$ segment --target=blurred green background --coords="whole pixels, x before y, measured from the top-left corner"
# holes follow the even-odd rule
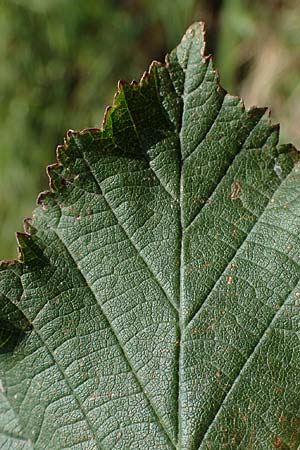
[[[118,79],[138,79],[153,59],[163,60],[165,53],[177,44],[188,25],[197,20],[206,20],[208,32],[208,50],[214,55],[223,86],[232,93],[242,95],[247,106],[254,104],[271,106],[274,120],[281,122],[282,138],[300,146],[300,1],[255,0],[59,0],[0,0],[0,127],[0,258],[11,258],[17,256],[14,230],[22,230],[22,219],[31,215],[38,192],[48,188],[44,167],[55,161],[55,146],[62,142],[67,128],[77,129],[100,126],[105,106],[111,103]]]

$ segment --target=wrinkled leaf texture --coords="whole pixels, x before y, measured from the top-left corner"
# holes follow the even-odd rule
[[[102,128],[68,132],[64,145],[58,147],[56,164],[49,167],[50,191],[41,194],[32,219],[25,222],[25,233],[19,233],[20,261],[2,263],[0,274],[1,313],[0,398],[0,443],[3,450],[115,449],[212,450],[227,449],[300,449],[300,341],[299,316],[300,294],[300,177],[297,151],[290,145],[278,146],[278,126],[271,125],[266,108],[253,108],[247,111],[239,98],[228,95],[220,85],[210,57],[205,56],[203,23],[190,26],[179,46],[167,57],[165,66],[155,61],[139,83],[120,83],[113,105],[107,110]]]

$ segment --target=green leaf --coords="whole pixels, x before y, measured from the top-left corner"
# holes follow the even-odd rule
[[[113,107],[107,110],[103,127],[68,133],[65,143],[57,149],[57,163],[48,168],[51,191],[41,194],[31,221],[26,221],[25,234],[19,234],[20,262],[4,263],[0,272],[1,312],[1,356],[0,436],[3,448],[95,450],[128,449],[197,450],[240,449],[270,450],[274,448],[297,450],[300,444],[300,339],[299,319],[300,291],[300,176],[297,151],[290,145],[278,147],[278,127],[270,124],[265,108],[245,109],[241,100],[226,93],[219,84],[211,59],[204,56],[203,24],[195,24],[188,30],[181,43],[169,56],[165,65],[154,62],[139,83],[120,83]]]

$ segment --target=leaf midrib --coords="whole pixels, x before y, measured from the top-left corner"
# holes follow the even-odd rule
[[[181,242],[180,249],[179,290],[179,309],[170,298],[160,283],[145,259],[144,259],[128,233],[120,222],[114,210],[104,195],[100,185],[88,161],[84,156],[82,151],[77,144],[79,151],[89,170],[91,175],[99,188],[104,199],[117,222],[124,232],[137,253],[140,257],[156,282],[161,289],[165,297],[174,308],[178,314],[179,320],[179,328],[180,334],[179,338],[178,371],[178,409],[177,424],[178,440],[177,446],[163,422],[149,396],[145,391],[143,385],[130,361],[130,359],[119,340],[117,333],[113,328],[106,315],[105,316],[116,338],[120,348],[123,353],[125,358],[141,389],[148,401],[155,416],[174,449],[180,449],[182,444],[181,439],[181,408],[180,389],[183,370],[182,338],[184,333],[193,321],[194,317],[199,314],[204,304],[230,264],[249,237],[253,229],[261,217],[256,218],[255,222],[243,241],[235,251],[234,255],[230,261],[225,267],[212,288],[206,296],[200,308],[184,328],[181,304],[182,298],[184,294],[184,267],[183,254],[184,234],[199,217],[203,210],[207,208],[209,204],[204,204],[194,217],[191,223],[184,227],[183,209],[183,166],[185,159],[182,158],[182,151],[183,143],[181,137],[181,127],[179,133],[180,149],[180,178],[179,189],[180,227],[179,233]],[[199,446],[204,442],[205,437],[222,409],[224,403],[234,388],[242,373],[248,365],[249,361],[262,341],[264,334],[268,331],[269,325],[259,340],[251,354],[247,358],[244,364],[221,403],[211,422],[207,427]],[[214,186],[208,198],[210,198],[214,195],[220,184],[227,174],[234,161],[243,149],[246,141],[256,127],[260,120],[258,120],[249,131],[241,143],[237,152],[230,162],[226,170],[222,175]],[[205,141],[206,138],[222,109],[223,102],[201,142]],[[132,114],[130,116],[138,139],[138,133],[133,121]],[[77,266],[76,262],[67,247],[66,248]],[[96,301],[99,305],[95,293],[92,291]],[[87,283],[87,281],[81,270],[80,272]],[[183,94],[183,106],[185,104]],[[198,150],[194,149],[193,154]],[[261,215],[265,212],[266,206]],[[264,140],[266,142],[269,136]],[[280,188],[281,184],[277,187]],[[278,311],[275,316],[277,317]]]
[[[181,248],[180,257],[179,288],[180,293],[179,300],[179,321],[180,337],[178,381],[178,444],[180,449],[182,444],[181,417],[181,409],[180,392],[182,373],[183,368],[182,341],[184,334],[197,316],[201,313],[203,307],[223,275],[245,243],[262,216],[271,200],[274,196],[287,176],[282,180],[264,208],[262,212],[255,220],[253,225],[241,243],[235,251],[233,256],[227,264],[206,296],[200,307],[193,315],[186,325],[183,321],[181,303],[183,293],[184,275],[183,246],[185,233],[190,227],[194,225],[200,214],[209,206],[209,202],[205,203],[197,212],[190,222],[184,228],[183,207],[183,180],[182,171],[184,162],[188,160],[198,150],[201,143],[205,141],[223,107],[225,98],[227,94],[226,92],[214,118],[207,131],[193,151],[189,153],[187,157],[183,159],[182,154],[183,143],[181,131],[182,131],[182,121],[186,104],[185,99],[190,93],[185,94],[185,88],[186,76],[185,78],[184,87],[182,96],[183,106],[179,136],[180,148],[180,184],[179,188],[180,223]],[[200,450],[201,446],[220,413],[224,404],[228,398],[251,361],[269,329],[280,313],[285,304],[284,301],[259,339],[237,375],[219,406],[210,423],[208,424],[199,444],[195,444],[195,449]],[[212,199],[221,182],[225,178],[233,163],[244,148],[245,143],[260,121],[260,117],[249,131],[241,143],[237,152],[232,158],[226,170],[219,179],[209,195],[208,200]],[[264,142],[261,147],[267,142],[269,135],[267,135]],[[287,299],[292,291],[295,287],[287,294]],[[198,87],[202,85],[204,78]]]

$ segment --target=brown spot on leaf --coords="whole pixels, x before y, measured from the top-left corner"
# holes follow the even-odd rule
[[[276,385],[275,387],[275,391],[277,394],[282,395],[284,391],[283,388],[279,387],[281,386]]]
[[[208,198],[204,198],[200,196],[196,196],[198,195],[192,197],[192,198],[195,203],[203,204],[207,204],[211,203],[211,200]]]
[[[228,276],[227,279],[227,284],[230,285],[233,283],[233,277],[232,276]]]
[[[282,441],[280,437],[278,436],[276,436],[274,442],[274,448],[281,448],[282,444]]]
[[[237,180],[236,180],[232,183],[231,188],[231,192],[230,196],[231,200],[238,200],[236,199],[240,198],[241,188],[240,182]]]
[[[236,263],[234,262],[233,262],[230,267],[230,271],[233,271],[236,267]]]
[[[298,418],[293,418],[291,421],[292,426],[297,427],[295,426],[300,427],[300,419]]]

